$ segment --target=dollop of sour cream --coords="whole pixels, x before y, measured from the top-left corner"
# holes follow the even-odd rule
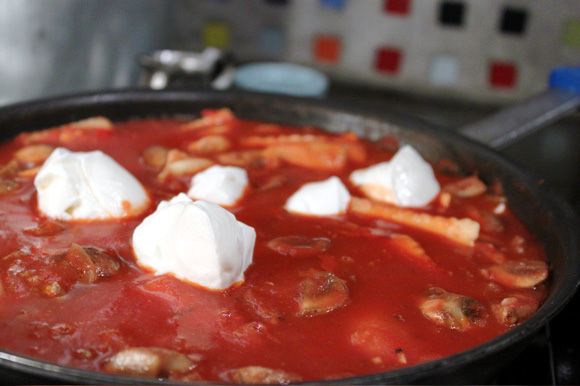
[[[360,169],[352,172],[349,178],[352,183],[360,187],[366,195],[373,199],[394,204],[403,207],[419,207],[427,205],[440,192],[440,185],[436,179],[432,168],[411,145],[404,145],[390,161],[377,164],[364,169]]]
[[[183,192],[168,201],[161,202],[155,212],[145,218],[141,224],[136,227],[132,239],[134,253],[140,266],[153,270],[156,275],[170,274],[181,280],[197,284],[210,289],[223,290],[236,283],[244,280],[244,272],[252,262],[256,233],[253,228],[237,220],[233,214],[216,204],[205,201],[193,201]]]
[[[196,174],[192,179],[190,188],[187,194],[190,198],[208,201],[225,206],[233,206],[243,195],[249,183],[247,171],[243,168],[232,166],[227,166],[215,165],[203,171]]]
[[[307,215],[322,216],[338,215],[345,212],[351,199],[350,193],[338,177],[333,176],[328,179],[323,181],[308,183],[299,188],[285,203],[285,209],[292,213]]]
[[[99,220],[119,218],[138,215],[148,207],[150,200],[144,188],[135,177],[109,156],[100,151],[84,152],[73,152],[63,148],[56,148],[37,173],[34,182],[37,192],[38,206],[40,211],[52,218],[64,220]]]

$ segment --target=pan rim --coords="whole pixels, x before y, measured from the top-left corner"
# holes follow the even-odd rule
[[[580,228],[580,221],[571,206],[548,184],[536,186],[538,178],[531,173],[507,160],[494,150],[448,130],[418,119],[390,111],[369,111],[359,107],[347,106],[336,101],[310,100],[299,98],[247,92],[194,91],[185,90],[155,91],[134,89],[106,91],[69,95],[20,103],[0,108],[0,123],[10,119],[15,122],[33,118],[35,114],[50,114],[65,106],[72,108],[84,106],[114,106],[120,103],[169,103],[175,102],[192,103],[201,101],[212,102],[223,101],[243,103],[243,99],[253,99],[263,103],[295,104],[312,109],[318,108],[343,114],[359,115],[367,119],[400,125],[404,122],[411,123],[413,127],[404,124],[404,130],[411,130],[440,138],[442,142],[470,148],[506,168],[509,173],[517,174],[530,185],[535,187],[535,193],[544,205],[548,205],[555,210],[559,220],[567,224],[566,247],[569,268],[575,272],[554,291],[560,291],[555,294],[551,292],[547,300],[535,314],[523,324],[491,340],[467,350],[433,361],[405,368],[379,373],[326,381],[306,382],[312,384],[393,383],[410,383],[424,378],[425,373],[450,372],[473,361],[497,352],[534,335],[558,313],[572,297],[578,286],[580,278],[579,244],[578,235],[572,231]],[[0,350],[0,366],[58,380],[75,382],[180,384],[172,381],[114,375],[53,364],[49,362],[22,355]]]

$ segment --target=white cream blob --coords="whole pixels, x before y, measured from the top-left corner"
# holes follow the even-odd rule
[[[360,187],[371,199],[392,203],[398,206],[407,207],[419,207],[427,205],[440,191],[440,186],[435,178],[433,169],[411,145],[404,145],[389,162],[383,162],[366,168],[354,171],[349,178],[352,183]]]
[[[342,214],[346,211],[351,197],[347,189],[338,177],[334,176],[326,180],[317,182],[308,183],[299,188],[287,201],[284,208],[291,213],[320,216],[326,216]]]
[[[219,205],[228,206],[234,205],[243,195],[249,183],[247,173],[245,169],[239,167],[215,165],[196,174],[192,179],[190,188],[187,195],[194,199],[210,201]]]
[[[150,201],[146,191],[136,178],[109,156],[100,151],[84,152],[72,152],[64,148],[56,148],[44,163],[35,178],[34,182],[37,192],[39,210],[51,218],[66,220],[98,220],[118,218],[136,215],[142,212],[147,208]]]
[[[139,265],[153,270],[156,275],[171,274],[181,280],[198,284],[211,289],[222,290],[236,283],[244,280],[244,272],[252,262],[256,233],[254,229],[236,220],[234,215],[216,204],[205,201],[192,201],[186,194],[181,193],[169,201],[161,202],[155,212],[144,219],[135,229],[132,240],[134,252]]]

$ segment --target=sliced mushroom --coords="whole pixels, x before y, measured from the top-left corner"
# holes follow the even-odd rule
[[[144,163],[148,166],[155,168],[161,169],[165,164],[169,150],[166,147],[154,145],[149,147],[143,151],[142,155]]]
[[[12,178],[16,176],[20,168],[16,160],[12,160],[7,164],[1,167],[0,168],[0,177],[7,178]]]
[[[8,164],[0,169],[0,194],[15,190],[21,186],[21,185],[18,181],[17,177],[24,178],[34,178],[41,166],[34,166],[36,162],[42,162],[45,160],[39,161],[44,155],[37,156],[32,154],[23,154],[21,157],[22,161],[18,160],[16,157]],[[28,147],[35,147],[38,145],[32,145]]]
[[[161,377],[166,377],[175,374],[182,374],[191,370],[195,367],[195,363],[185,355],[175,351],[161,348],[139,347],[134,347],[119,352],[112,357],[104,366],[105,371],[117,374],[138,376]]]
[[[96,117],[91,117],[70,123],[71,124],[65,125],[67,126],[78,129],[92,130],[99,129],[104,129],[111,130],[114,128],[114,124],[107,118],[102,116],[94,116]]]
[[[38,173],[41,167],[42,166],[35,166],[37,167],[32,167],[27,169],[21,170],[18,174],[19,177],[26,178],[34,178]]]
[[[483,322],[484,314],[484,307],[476,300],[467,296],[451,293],[437,287],[429,288],[429,293],[426,299],[421,303],[420,308],[424,316],[436,324],[444,327],[463,331],[468,329]]]
[[[332,311],[345,305],[349,298],[349,291],[346,282],[330,272],[315,272],[307,278],[299,283],[299,316],[312,316],[324,314]]]
[[[478,177],[474,175],[446,185],[443,188],[443,190],[452,194],[459,197],[472,197],[480,195],[487,191],[487,187]]]
[[[120,266],[119,262],[97,249],[90,247],[82,247],[73,243],[69,250],[64,255],[63,260],[67,262],[72,266],[78,270],[81,275],[80,281],[83,283],[93,283],[100,277],[112,276],[118,270]]]
[[[2,274],[2,280],[6,290],[13,293],[37,296],[38,295],[51,298],[62,296],[66,294],[71,284],[77,280],[79,276],[74,273],[71,275],[70,269],[62,269],[54,270],[54,263],[59,264],[55,260],[55,256],[51,256],[42,254],[32,254],[29,250],[25,249],[12,252],[8,255],[3,257],[1,261],[5,264]]]
[[[539,301],[529,296],[516,295],[504,298],[499,304],[492,305],[492,310],[499,322],[508,326],[512,326],[521,323],[531,316],[539,307]]]
[[[186,147],[189,152],[202,153],[219,153],[223,152],[227,150],[231,147],[231,141],[227,137],[220,135],[210,135],[203,137],[196,141],[192,142]]]
[[[17,161],[27,165],[38,165],[43,163],[51,154],[55,147],[49,145],[41,144],[36,145],[32,145],[26,146],[20,149],[16,152],[14,156]]]
[[[167,154],[165,166],[158,176],[158,180],[162,182],[166,180],[171,175],[177,177],[187,175],[192,175],[207,168],[213,164],[213,161],[203,158],[191,157],[187,154],[178,150],[172,149]]]
[[[107,117],[97,116],[73,122],[60,128],[56,128],[56,130],[60,130],[59,140],[65,143],[74,141],[80,138],[94,138],[94,133],[101,132],[108,132],[113,131],[114,125]]]
[[[213,163],[212,161],[204,158],[192,158],[183,159],[166,165],[166,172],[171,175],[176,176],[192,175],[211,166]],[[163,172],[159,175],[165,176]],[[163,179],[163,177],[160,178]]]
[[[116,273],[120,269],[120,265],[119,261],[98,249],[93,247],[83,247],[84,252],[85,251],[97,268],[97,275],[100,277],[106,277],[111,276]]]
[[[242,384],[284,384],[292,382],[297,382],[301,381],[301,377],[292,373],[268,368],[260,366],[249,366],[230,370],[226,374],[226,378],[231,382]]]
[[[18,182],[12,179],[8,179],[1,177],[0,178],[0,194],[6,194],[11,192],[19,188],[20,188],[21,184]]]
[[[192,130],[196,130],[204,127],[221,125],[235,119],[235,116],[232,111],[226,108],[221,109],[213,110],[206,110],[202,111],[202,117],[198,119],[189,122],[181,126],[181,129],[187,131]]]
[[[100,278],[114,274],[121,267],[119,262],[95,248],[89,247],[84,248],[74,243],[67,251],[51,255],[39,254],[32,254],[27,251],[16,251],[2,259],[9,264],[8,275],[5,279],[5,283],[10,291],[25,293],[38,293],[46,297],[56,297],[65,295],[77,282],[86,284],[93,283]]]
[[[93,283],[97,278],[97,268],[83,248],[76,244],[73,244],[69,250],[65,253],[64,257],[64,261],[68,262],[72,266],[79,271],[81,276],[80,281],[82,283]]]
[[[521,261],[510,260],[502,264],[495,265],[481,270],[481,273],[487,278],[499,284],[513,288],[531,288],[545,280],[548,275],[548,267],[545,262],[533,260],[529,261],[525,260]]]
[[[294,235],[287,236],[281,236],[271,240],[267,243],[268,247],[285,256],[298,257],[304,257],[315,256],[327,250],[331,247],[331,243],[329,239],[325,238],[316,238]]]
[[[26,145],[59,141],[64,143],[83,138],[93,140],[96,133],[111,132],[115,126],[110,120],[105,117],[97,116],[70,123],[64,125],[43,130],[20,134],[18,138],[22,143]]]
[[[6,194],[15,190],[19,188],[21,185],[15,178],[19,171],[19,167],[17,161],[13,160],[6,165],[0,167],[0,194]]]

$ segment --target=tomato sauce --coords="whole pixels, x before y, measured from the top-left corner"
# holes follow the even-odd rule
[[[72,130],[65,125],[34,138],[27,133],[0,147],[0,166],[6,169],[20,148],[40,143],[76,151],[102,150],[122,165],[144,185],[153,201],[149,209],[137,217],[105,221],[53,221],[38,211],[33,177],[3,171],[2,179],[16,184],[0,195],[0,348],[71,367],[120,373],[106,366],[117,353],[130,348],[162,348],[187,356],[188,369],[168,370],[159,376],[175,380],[236,381],[230,371],[255,365],[291,376],[281,381],[332,379],[386,371],[437,359],[470,348],[500,335],[530,315],[516,307],[516,319],[499,318],[497,308],[505,298],[525,299],[535,310],[548,293],[545,280],[526,287],[495,280],[486,270],[507,262],[545,261],[544,251],[510,209],[496,209],[506,201],[499,190],[489,186],[484,193],[471,196],[447,195],[448,203],[439,197],[426,207],[411,210],[436,216],[471,218],[482,226],[474,245],[463,245],[428,231],[351,211],[338,216],[312,217],[292,214],[283,209],[286,200],[303,184],[338,175],[354,197],[365,197],[362,191],[347,180],[351,172],[389,159],[395,154],[382,146],[350,135],[331,134],[311,128],[285,127],[229,118],[219,122],[211,112],[197,124],[173,119],[117,122],[112,130]],[[134,228],[157,207],[158,203],[188,189],[192,174],[178,175],[159,180],[160,168],[144,162],[143,153],[152,146],[175,149],[223,164],[239,164],[239,152],[263,150],[265,146],[248,143],[244,138],[285,136],[309,134],[317,140],[354,143],[359,153],[331,171],[280,160],[246,157],[244,168],[249,172],[250,187],[237,205],[229,209],[239,221],[255,228],[257,237],[252,264],[245,273],[245,281],[224,291],[208,290],[167,275],[159,276],[138,266],[130,244]],[[74,244],[99,250],[119,264],[114,273],[91,282],[78,281],[78,272],[59,262],[60,256]],[[309,287],[326,280],[323,296],[341,292],[337,307],[310,312],[299,308]],[[210,135],[224,136],[229,142],[228,150],[199,152],[188,150],[188,144]],[[460,315],[454,315],[452,306],[429,318],[425,300],[434,298],[432,307],[447,299],[458,300]],[[436,167],[436,177],[442,187],[466,178]],[[25,166],[19,161],[19,171],[39,165]],[[442,295],[435,287],[455,296]],[[59,135],[70,131],[76,135]]]

